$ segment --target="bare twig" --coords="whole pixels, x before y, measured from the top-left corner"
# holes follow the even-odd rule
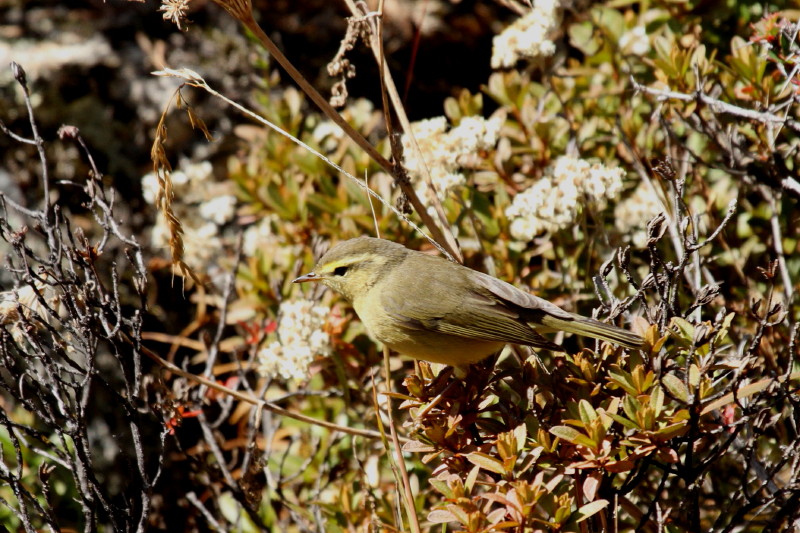
[[[375,431],[350,428],[290,411],[279,406],[270,401],[262,400],[227,387],[215,381],[188,372],[164,359],[145,347],[141,347],[142,353],[161,366],[173,373],[214,390],[221,392],[236,399],[256,406],[261,409],[314,425],[356,436],[381,439],[381,434]]]
[[[714,113],[722,113],[758,121],[766,124],[770,123],[786,125],[796,133],[800,133],[800,122],[785,116],[780,116],[770,112],[762,112],[737,106],[712,97],[700,91],[690,94],[652,88],[638,83],[631,75],[631,83],[635,91],[655,96],[660,100],[666,100],[670,99],[688,102],[698,102],[708,105]]]
[[[409,478],[399,439],[394,421],[391,395],[386,395],[387,416],[389,421],[390,435],[392,439],[396,465],[399,469],[406,511],[411,529],[414,533],[420,533],[420,528],[416,512],[416,508]],[[385,379],[386,387],[391,388],[390,357],[390,350],[385,346],[383,352]]]

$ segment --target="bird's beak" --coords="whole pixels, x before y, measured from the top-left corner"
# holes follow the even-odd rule
[[[294,279],[292,283],[302,283],[312,281],[320,281],[322,278],[315,273],[311,272],[307,274]]]

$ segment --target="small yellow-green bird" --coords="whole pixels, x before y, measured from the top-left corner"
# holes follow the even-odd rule
[[[438,257],[412,250],[391,241],[367,237],[360,237],[338,243],[320,258],[313,271],[294,280],[295,283],[318,281],[339,293],[350,302],[371,335],[392,350],[417,359],[457,366],[472,364],[498,351],[507,343],[554,349],[559,347],[539,333],[563,331],[608,341],[632,349],[640,348],[644,341],[640,336],[620,328],[565,311],[550,302],[521,290],[499,279]]]

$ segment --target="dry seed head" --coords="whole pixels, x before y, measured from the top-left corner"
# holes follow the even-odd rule
[[[250,0],[213,0],[235,18],[244,23],[252,20],[252,5]]]

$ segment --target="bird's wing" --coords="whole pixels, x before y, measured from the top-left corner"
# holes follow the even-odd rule
[[[595,320],[570,313],[543,299],[523,291],[498,279],[476,272],[473,279],[474,284],[487,290],[511,311],[516,311],[526,324],[541,331],[563,331],[579,335],[607,341],[633,349],[640,349],[645,340],[638,335],[618,327]]]
[[[523,302],[525,293],[495,278],[475,272],[447,272],[445,276],[477,274],[478,285],[467,283],[467,278],[456,286],[472,286],[473,290],[461,295],[461,300],[457,305],[449,291],[453,284],[453,279],[444,277],[433,270],[424,279],[416,280],[427,290],[423,308],[418,299],[407,298],[404,293],[390,294],[388,290],[381,297],[384,311],[395,320],[396,325],[407,329],[437,332],[465,338],[522,344],[552,349],[557,346],[526,325],[527,318],[522,317],[527,311],[519,302]],[[550,306],[570,318],[569,314],[541,299],[531,296],[537,306],[546,308]],[[521,295],[515,295],[514,290]]]
[[[573,315],[546,300],[521,290],[514,286],[499,279],[476,271],[472,277],[473,285],[481,287],[487,291],[502,304],[520,313],[525,320],[536,322],[536,314],[546,314],[564,320],[574,320]]]

